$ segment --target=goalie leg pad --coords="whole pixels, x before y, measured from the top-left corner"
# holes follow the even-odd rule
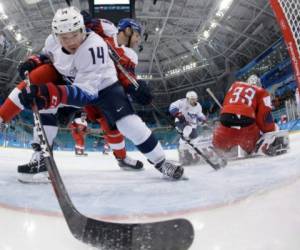
[[[261,153],[270,156],[274,156],[286,153],[289,148],[289,140],[288,131],[286,130],[282,130],[280,131],[276,131],[263,134],[261,138],[257,141],[255,152],[256,153]]]

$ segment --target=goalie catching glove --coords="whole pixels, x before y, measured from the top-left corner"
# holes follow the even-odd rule
[[[64,86],[58,86],[52,83],[46,83],[48,84],[38,85],[40,86],[34,85],[30,85],[30,86],[23,89],[22,90],[20,94],[19,92],[19,98],[21,103],[25,108],[30,109],[31,109],[35,99],[37,106],[39,110],[42,109],[54,108],[58,106],[62,101],[63,96],[66,96]]]

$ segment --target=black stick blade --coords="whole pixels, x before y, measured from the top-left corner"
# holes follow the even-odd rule
[[[82,236],[81,240],[84,242],[101,249],[128,250],[139,250],[143,249],[164,250],[188,250],[192,243],[194,238],[194,229],[190,222],[184,219],[176,219],[172,220],[149,223],[137,224],[115,223],[99,221],[89,218],[86,225],[84,234]]]
[[[131,224],[127,223],[118,223],[96,220],[85,216],[78,211],[73,204],[62,181],[55,162],[52,156],[45,157],[45,163],[47,167],[51,181],[53,187],[64,216],[72,235],[79,240],[92,246],[100,249],[109,250],[179,250],[187,250],[192,244],[194,237],[194,230],[192,225],[187,219],[177,219],[148,223],[135,223]]]

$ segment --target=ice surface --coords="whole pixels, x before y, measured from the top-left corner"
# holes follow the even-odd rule
[[[298,197],[300,185],[300,169],[298,148],[300,147],[300,134],[293,134],[291,138],[291,150],[288,154],[271,158],[264,157],[230,162],[226,168],[216,172],[207,165],[192,166],[184,168],[189,180],[176,182],[163,178],[159,172],[146,162],[142,155],[136,152],[130,155],[143,160],[146,166],[144,171],[134,172],[127,172],[120,169],[112,156],[104,156],[100,153],[89,153],[88,157],[75,157],[72,152],[55,152],[55,158],[65,184],[76,207],[84,214],[104,219],[118,221],[143,221],[182,217],[190,219],[195,226],[196,236],[192,249],[219,250],[259,250],[295,250],[300,250],[300,203]],[[0,148],[0,250],[51,249],[90,249],[72,237],[61,217],[60,209],[50,185],[31,185],[18,183],[16,169],[18,164],[22,164],[30,159],[30,151],[21,149],[12,149]],[[175,160],[178,154],[174,151],[167,151],[168,157]]]

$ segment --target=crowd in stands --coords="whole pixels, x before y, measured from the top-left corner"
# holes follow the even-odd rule
[[[295,100],[295,92],[296,86],[295,88],[291,88],[286,86],[281,86],[283,87],[279,87],[275,92],[275,94],[272,99],[272,104],[274,108],[274,110],[278,110],[279,109],[284,108],[285,104],[285,101],[290,100]]]

